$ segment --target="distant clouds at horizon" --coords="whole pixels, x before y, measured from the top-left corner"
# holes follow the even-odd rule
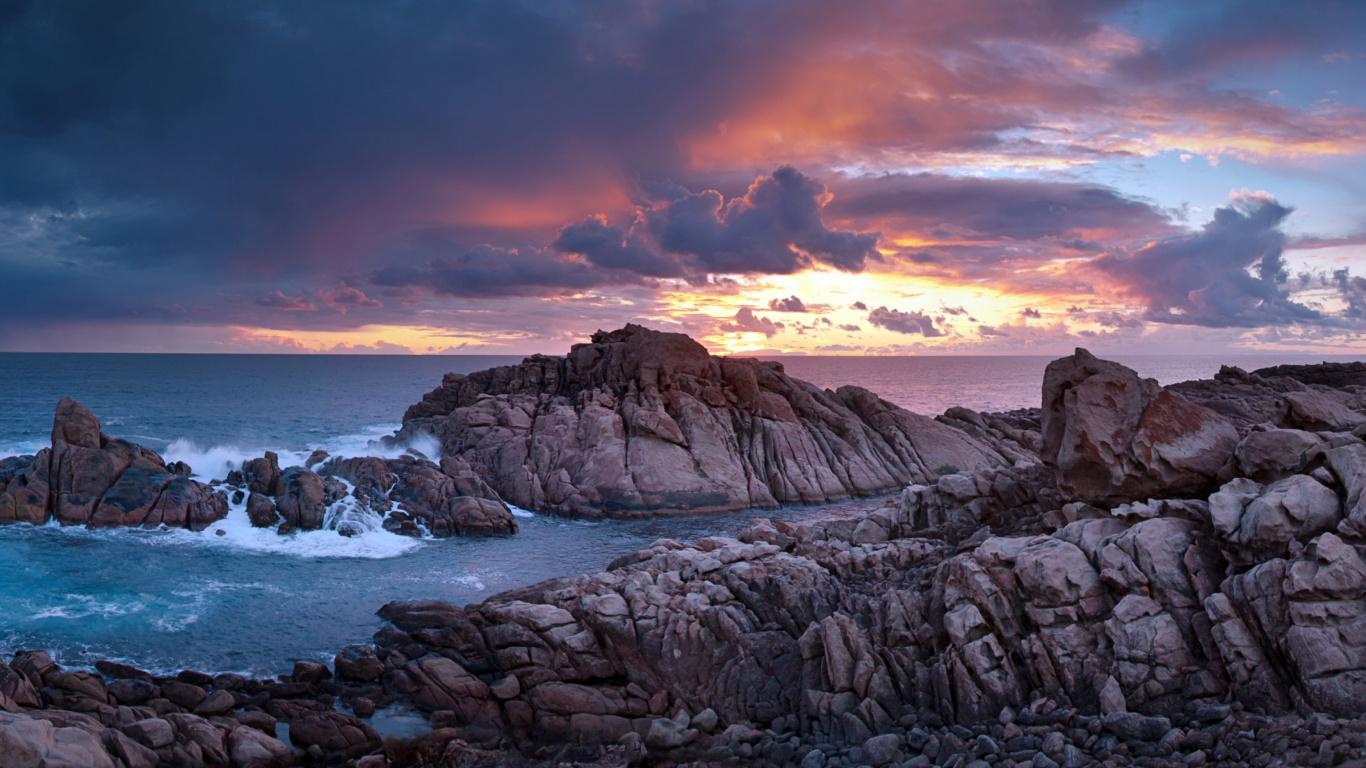
[[[596,330],[633,322],[690,333],[718,352],[914,354],[928,352],[1263,349],[1366,353],[1366,4],[1350,2],[998,2],[990,0],[747,2],[291,2],[15,2],[0,10],[0,350],[439,352],[499,353],[558,352]]]

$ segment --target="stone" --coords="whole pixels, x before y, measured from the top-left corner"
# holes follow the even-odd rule
[[[684,746],[696,738],[698,732],[694,729],[688,729],[673,720],[666,718],[658,718],[652,721],[644,738],[644,743],[648,748],[656,750],[669,750]]]
[[[296,661],[291,674],[291,678],[294,682],[309,683],[318,683],[330,680],[333,675],[326,665],[320,663],[307,661]]]
[[[193,710],[194,714],[204,717],[222,716],[233,710],[236,706],[236,700],[229,691],[217,690],[211,693]]]
[[[1198,405],[1117,363],[1100,360],[1081,348],[1071,357],[1051,362],[1044,375],[1042,422],[1043,436],[1041,458],[1057,470],[1059,487],[1083,501],[1102,502],[1197,493],[1210,487],[1238,444],[1238,436],[1234,427],[1214,412]]]
[[[234,768],[282,768],[292,763],[292,750],[282,742],[253,728],[237,728],[230,732],[227,738],[228,753],[231,758]]]
[[[169,722],[163,719],[153,718],[135,722],[123,727],[122,731],[142,745],[154,750],[168,746],[175,741],[175,731]]]
[[[1308,462],[1310,450],[1322,443],[1322,439],[1314,433],[1293,429],[1274,429],[1260,432],[1253,432],[1240,441],[1235,451],[1240,468],[1245,476],[1260,482],[1272,482],[1296,473],[1305,468]]]
[[[204,701],[208,695],[204,688],[175,680],[165,682],[161,686],[161,692],[162,696],[183,709],[192,711]]]
[[[290,725],[289,738],[295,745],[305,749],[315,745],[325,752],[344,750],[363,745],[377,743],[380,737],[373,728],[356,718],[336,712],[323,712],[303,711]]]
[[[883,734],[866,739],[862,746],[866,761],[876,768],[900,762],[905,758],[900,748],[902,738],[895,734]]]
[[[345,681],[367,683],[377,681],[384,670],[384,666],[370,646],[358,645],[348,645],[339,650],[334,659],[334,665],[338,678]]]

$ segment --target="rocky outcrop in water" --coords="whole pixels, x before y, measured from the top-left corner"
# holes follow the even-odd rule
[[[383,518],[382,527],[395,533],[417,536],[424,531],[436,537],[512,534],[518,528],[509,506],[457,456],[443,458],[439,463],[408,455],[393,460],[375,457],[327,458],[324,454],[312,465],[316,470],[303,467],[280,468],[277,455],[269,451],[262,457],[244,462],[240,471],[229,473],[228,485],[246,493],[245,504],[253,527],[274,528],[284,533],[332,528],[346,536],[360,532],[356,514],[366,512]]]
[[[85,525],[89,527],[160,526],[202,530],[227,514],[227,499],[209,486],[190,479],[190,468],[179,462],[168,466],[158,454],[133,443],[102,434],[98,417],[70,398],[58,402],[50,446],[31,457],[13,457],[0,461],[0,523],[19,522],[41,524],[53,519],[62,525]]]
[[[960,471],[1005,467],[1029,456],[1029,451],[1008,438],[988,441],[895,406],[856,386],[827,391],[785,375],[781,363],[712,356],[688,336],[629,325],[619,331],[595,333],[591,343],[575,345],[565,357],[536,355],[519,364],[466,375],[448,373],[441,386],[407,411],[397,440],[404,443],[425,432],[439,438],[446,456],[459,457],[505,499],[520,507],[569,515],[592,516],[773,507],[782,504],[816,504],[884,493]]]

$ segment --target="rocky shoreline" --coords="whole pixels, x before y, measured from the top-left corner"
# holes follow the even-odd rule
[[[758,518],[736,539],[664,540],[613,561],[604,572],[534,584],[464,607],[433,601],[389,604],[371,645],[342,648],[331,666],[303,663],[273,682],[186,672],[169,679],[108,663],[90,672],[62,670],[40,652],[20,652],[0,675],[0,756],[22,766],[277,766],[768,765],[825,768],[907,766],[988,767],[1366,765],[1366,365],[1223,369],[1214,379],[1164,387],[1080,350],[1048,366],[1039,410],[984,415],[958,407],[928,422],[988,461],[948,473],[905,461],[905,489],[848,517],[794,525]],[[457,498],[506,497],[497,468],[520,468],[544,490],[543,464],[516,449],[552,433],[530,425],[590,417],[627,426],[651,396],[642,375],[679,402],[712,369],[655,367],[626,331],[600,335],[574,365],[533,358],[519,368],[447,381],[405,419],[405,431],[430,426],[465,467],[421,464],[451,481],[469,469]],[[411,741],[381,740],[364,717],[392,703],[413,707],[430,717],[434,731]],[[796,409],[788,422],[760,397],[734,403],[721,391],[733,424],[773,422],[809,436],[825,434]],[[393,502],[401,473],[382,460],[365,471],[333,461],[353,490]],[[572,401],[561,376],[633,371],[609,404],[600,383]],[[278,505],[280,471],[267,463],[231,480]],[[558,461],[579,499],[545,496],[542,509],[576,515],[590,485]],[[507,414],[529,390],[540,415],[519,433]],[[768,367],[771,380],[834,412],[830,392],[825,401]],[[591,432],[631,454],[630,430]],[[872,494],[874,485],[838,485],[837,499]],[[861,417],[843,435],[886,434]],[[590,463],[561,440],[555,450],[582,469]],[[811,462],[842,454],[827,441]],[[631,515],[643,493],[615,511]],[[495,433],[501,454],[486,452]]]

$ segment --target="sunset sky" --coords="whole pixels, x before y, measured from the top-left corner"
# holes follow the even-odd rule
[[[1263,350],[1366,353],[1366,2],[760,1],[296,2],[91,2],[0,3],[0,351],[558,353],[595,331],[633,322],[693,334],[716,352],[836,354],[1052,354],[1083,345],[1097,352],[1186,353]]]

